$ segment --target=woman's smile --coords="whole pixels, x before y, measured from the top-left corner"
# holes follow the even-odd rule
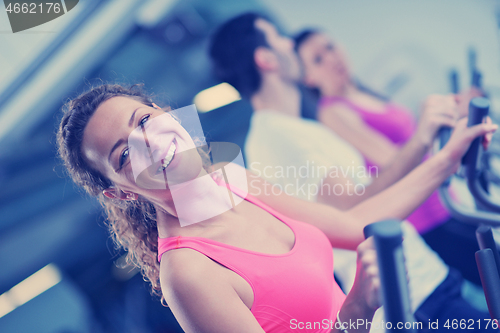
[[[166,170],[172,161],[176,152],[177,147],[176,149],[175,138],[174,140],[171,144],[167,152],[167,155],[160,161],[162,162],[160,166],[159,166],[157,170],[157,174],[161,173]]]

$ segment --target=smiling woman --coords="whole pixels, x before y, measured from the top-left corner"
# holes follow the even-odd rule
[[[269,199],[263,194],[257,198],[247,193],[247,172],[236,164],[212,165],[188,133],[170,113],[162,110],[137,86],[126,88],[116,85],[101,85],[83,94],[66,105],[58,133],[59,152],[72,179],[90,194],[98,197],[108,216],[109,230],[117,244],[128,250],[128,261],[141,268],[143,275],[151,282],[153,291],[166,301],[184,330],[208,332],[284,332],[289,331],[292,319],[303,321],[334,320],[339,314],[345,320],[352,318],[371,318],[377,306],[378,277],[372,242],[363,243],[359,249],[360,259],[365,262],[359,271],[356,288],[346,297],[333,279],[331,241],[318,227],[329,229],[325,222],[331,220],[330,208],[325,206],[326,215],[312,219],[316,227],[294,220],[281,214],[290,205],[295,205],[307,217],[319,211],[314,205],[285,196],[270,198],[274,209],[262,202]],[[267,183],[248,173],[253,178],[251,187],[259,192]],[[301,303],[294,301],[298,294],[302,295]],[[354,228],[361,230],[361,223]]]
[[[166,301],[183,329],[188,332],[274,332],[290,332],[294,322],[330,322],[370,321],[379,304],[379,274],[372,240],[363,241],[362,230],[366,224],[387,216],[405,216],[451,173],[473,138],[495,130],[494,126],[485,124],[467,129],[464,122],[454,134],[441,154],[421,167],[419,172],[401,181],[401,188],[396,186],[345,213],[329,206],[300,200],[281,193],[265,193],[268,183],[235,164],[210,165],[186,130],[170,113],[162,110],[135,85],[129,89],[114,85],[101,85],[83,94],[66,105],[58,133],[59,152],[73,180],[90,194],[99,198],[108,215],[110,232],[117,243],[128,251],[128,260],[142,269],[143,275],[151,282],[153,290]],[[348,249],[358,248],[358,267],[353,287],[346,297],[333,278],[332,245]],[[410,186],[424,186],[415,196],[402,197],[399,193]],[[383,211],[377,208],[394,196],[400,199]],[[320,332],[346,332],[342,328],[322,327]],[[429,174],[432,181],[421,183],[421,173]],[[359,326],[357,332],[368,331]]]
[[[114,201],[105,199],[104,190],[112,188],[113,184],[110,179],[106,177],[97,169],[90,167],[92,163],[81,154],[84,135],[85,130],[97,107],[105,101],[117,96],[125,96],[145,106],[154,107],[151,98],[144,94],[139,85],[135,85],[128,89],[117,85],[103,85],[84,94],[66,104],[57,137],[59,153],[69,174],[75,183],[83,188],[91,195],[97,197],[107,213],[110,232],[116,243],[128,249],[127,260],[131,263],[140,267],[145,277],[151,282],[154,293],[160,295],[159,272],[159,265],[156,260],[157,244],[157,231],[154,206],[150,202],[140,201]],[[106,133],[110,132],[110,128],[100,128]]]
[[[187,153],[177,155],[190,159],[187,164],[199,174],[202,162],[208,167],[209,158],[201,148],[195,149],[191,138],[170,113],[160,109],[142,89],[142,85],[134,85],[128,88],[117,85],[102,85],[83,94],[65,105],[57,138],[60,155],[69,174],[77,185],[81,186],[91,195],[97,197],[107,213],[109,230],[116,243],[128,250],[127,258],[128,262],[141,268],[145,278],[151,282],[154,293],[160,295],[159,272],[159,265],[156,259],[157,255],[158,233],[156,219],[156,209],[152,202],[141,199],[155,189],[165,189],[167,183],[163,173],[172,166],[175,151],[197,151],[197,154]],[[161,137],[152,135],[147,141],[145,127],[150,119],[156,117],[168,120],[160,122],[171,130]],[[139,155],[140,144],[146,142],[157,163],[149,163],[139,156],[132,159],[130,155]],[[160,163],[162,172],[160,176],[146,178],[140,171],[156,169],[160,171]],[[174,172],[168,176],[168,183],[181,182]],[[161,142],[171,142],[168,150],[161,152]],[[149,126],[149,132],[161,130],[156,126]],[[185,140],[176,140],[174,133],[180,138]],[[136,181],[140,183],[141,187],[135,186]],[[123,123],[116,120],[123,119]]]

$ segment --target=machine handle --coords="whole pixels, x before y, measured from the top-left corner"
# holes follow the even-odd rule
[[[477,228],[476,232],[476,236],[479,246],[481,250],[487,249],[491,249],[497,269],[497,270],[500,277],[500,256],[494,239],[492,230],[490,226],[482,225]]]
[[[383,303],[385,310],[386,321],[392,323],[392,328],[387,327],[387,332],[416,332],[411,324],[412,328],[396,329],[397,323],[414,323],[415,321],[411,311],[407,278],[402,245],[402,234],[400,222],[396,220],[387,220],[367,225],[364,229],[364,235],[367,238],[373,235],[377,254],[377,259],[380,272],[382,295]]]
[[[485,294],[487,304],[491,318],[500,321],[500,278],[496,266],[494,257],[491,249],[478,250],[475,255],[481,281]]]
[[[489,211],[500,213],[500,204],[493,201],[480,182],[480,175],[479,166],[482,150],[481,151],[483,137],[479,137],[474,139],[462,160],[462,164],[464,165],[468,188],[479,206],[480,207]],[[488,115],[489,109],[489,102],[486,98],[476,97],[471,100],[469,107],[468,127],[473,126],[482,122],[484,118]]]

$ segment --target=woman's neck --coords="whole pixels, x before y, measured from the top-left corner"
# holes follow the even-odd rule
[[[352,82],[348,82],[348,83],[340,87],[336,88],[327,88],[321,89],[320,94],[321,92],[321,97],[338,97],[347,98],[347,99],[352,95],[357,92],[357,88]]]
[[[212,177],[204,171],[196,179],[171,187],[170,190],[172,201],[165,203],[156,204],[158,232],[161,238],[178,236],[186,232],[187,229],[191,230],[197,228],[205,228],[212,225],[219,215],[234,208],[229,196],[227,188],[217,184]],[[188,228],[182,229],[189,226],[193,226]]]

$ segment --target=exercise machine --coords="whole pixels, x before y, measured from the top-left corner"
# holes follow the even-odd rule
[[[491,195],[486,175],[486,169],[487,163],[484,162],[483,137],[474,140],[462,161],[463,175],[475,203],[475,208],[469,209],[455,202],[449,191],[450,180],[446,181],[439,190],[443,202],[453,216],[464,222],[479,225],[476,234],[481,250],[476,252],[476,260],[488,307],[491,318],[500,321],[500,261],[497,246],[494,240],[491,227],[500,227],[500,200]],[[471,100],[469,107],[468,127],[473,126],[482,122],[488,114],[490,105],[488,99],[479,97]],[[450,129],[441,129],[439,139],[439,148],[443,147],[449,138]]]

